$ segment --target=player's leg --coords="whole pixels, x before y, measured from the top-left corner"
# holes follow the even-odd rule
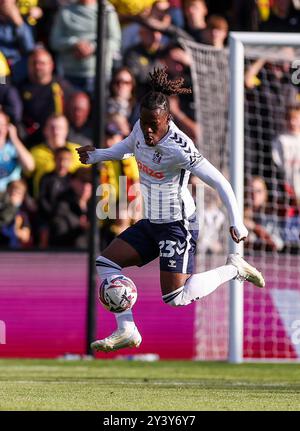
[[[142,264],[142,260],[141,257],[137,251],[132,245],[118,237],[110,243],[102,253],[101,257],[103,257],[109,260],[122,268],[132,266],[137,266]]]
[[[147,233],[147,221],[142,220],[130,227],[113,241],[96,260],[96,265],[98,274],[101,280],[113,275],[121,275],[124,267],[132,266],[136,265],[141,266],[156,258],[160,252],[155,242]],[[120,313],[115,313],[115,315],[118,327],[116,331],[108,337],[104,339],[95,341],[92,345],[92,348],[98,351],[109,351],[116,350],[127,347],[138,347],[142,339],[134,322],[132,310],[130,309]]]
[[[204,272],[190,275],[161,271],[161,286],[164,303],[174,306],[182,306],[187,305],[208,295],[218,288],[222,284],[236,278],[241,281],[250,281],[258,287],[264,287],[265,283],[263,278],[259,271],[248,263],[240,255],[236,254],[234,255],[229,255],[226,265]]]
[[[161,288],[164,302],[173,306],[180,306],[187,305],[208,295],[218,288],[222,284],[232,279],[237,276],[237,269],[232,265],[225,265],[209,271],[195,274],[188,274],[172,273],[164,271],[161,271]]]
[[[177,222],[164,229],[158,236],[160,247],[160,267],[161,271],[160,275],[163,300],[168,304],[175,306],[187,305],[210,294],[222,284],[232,279],[237,278],[250,281],[259,287],[263,287],[264,283],[262,275],[253,267],[237,255],[230,255],[226,264],[212,270],[200,273],[193,274],[194,258],[198,233],[194,228],[196,225],[188,221]]]

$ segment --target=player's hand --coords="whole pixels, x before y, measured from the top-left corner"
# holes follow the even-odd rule
[[[77,148],[76,149],[77,153],[78,151],[80,162],[84,164],[88,164],[88,160],[89,156],[88,152],[91,152],[96,150],[96,148],[90,145],[86,145],[88,146],[84,146]]]
[[[230,233],[233,240],[234,241],[237,243],[238,243],[245,240],[247,236],[246,232],[245,235],[239,235],[239,233],[235,227],[233,226],[231,226],[230,229]]]

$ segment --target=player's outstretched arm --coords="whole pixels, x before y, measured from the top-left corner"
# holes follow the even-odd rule
[[[92,164],[103,161],[110,160],[121,160],[126,155],[130,155],[134,152],[131,144],[131,140],[128,139],[129,137],[109,148],[101,149],[97,149],[92,146],[87,146],[81,147],[76,149],[79,155],[79,158],[82,164]]]
[[[81,163],[86,164],[92,164],[103,161],[112,160],[122,160],[125,155],[132,155],[134,151],[135,133],[135,126],[134,128],[128,137],[116,144],[109,148],[99,149],[89,145],[81,147],[76,149],[78,153]]]
[[[223,175],[220,171],[219,171],[209,162],[203,158],[198,164],[191,169],[191,172],[217,191],[221,199],[227,210],[230,221],[230,233],[233,240],[237,243],[245,239],[248,235],[248,230],[244,224],[239,210],[237,201],[231,186],[227,179]]]

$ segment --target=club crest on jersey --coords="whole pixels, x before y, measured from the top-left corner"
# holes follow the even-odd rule
[[[154,153],[152,161],[157,164],[160,164],[162,156],[160,152],[156,150]]]

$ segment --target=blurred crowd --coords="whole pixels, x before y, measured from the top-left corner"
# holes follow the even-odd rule
[[[93,117],[97,32],[97,0],[0,0],[0,247],[15,249],[48,248],[87,249],[91,195],[91,169],[80,164],[76,151],[76,147],[93,144]],[[300,0],[294,0],[112,0],[105,2],[106,30],[105,82],[107,90],[104,146],[109,147],[128,136],[139,115],[139,100],[148,90],[148,73],[158,66],[167,66],[170,78],[184,77],[188,87],[192,85],[190,68],[192,60],[179,43],[179,38],[185,38],[220,49],[226,47],[229,30],[295,32],[300,31]],[[297,242],[294,237],[299,230],[300,179],[300,114],[298,88],[293,86],[284,65],[276,71],[265,60],[259,60],[248,66],[245,81],[248,100],[265,97],[264,85],[272,85],[267,94],[274,98],[265,103],[274,111],[269,116],[276,124],[261,125],[268,131],[273,130],[268,139],[272,143],[270,149],[255,148],[265,154],[265,170],[251,171],[247,177],[249,194],[246,198],[246,224],[251,233],[248,240],[252,248],[285,251],[288,241]],[[176,125],[197,142],[202,128],[195,120],[195,108],[192,95],[170,97],[171,112]],[[113,185],[118,192],[120,176],[126,176],[127,188],[138,183],[138,169],[134,158],[121,161],[105,162],[99,166],[99,183]],[[139,211],[113,220],[99,220],[101,248],[105,247],[114,237],[140,217]],[[213,231],[216,224],[221,231],[225,218],[221,215],[219,204],[208,204],[207,221]],[[274,188],[270,190],[268,180],[271,171],[278,179],[278,214],[274,215]],[[276,119],[278,106],[286,110],[285,123]],[[208,251],[220,251],[216,240],[212,239],[207,246]],[[285,223],[282,227],[273,221],[283,213]],[[258,140],[252,136],[252,146]]]

